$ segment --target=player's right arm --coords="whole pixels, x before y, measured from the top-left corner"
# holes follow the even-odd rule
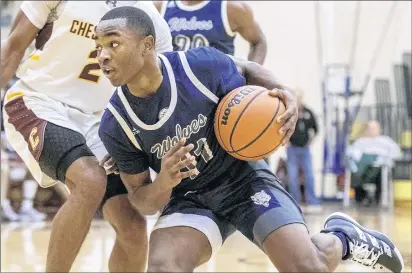
[[[46,23],[51,10],[50,7],[55,1],[25,1],[22,5],[13,23],[10,33],[7,38],[3,39],[1,43],[1,88],[3,88],[11,79],[16,72],[21,61],[27,49],[36,37],[39,31]]]
[[[121,179],[128,191],[128,197],[133,206],[144,215],[154,215],[160,208],[166,204],[169,199],[171,191],[158,184],[153,184],[150,175],[148,168],[148,163],[146,155],[141,151],[134,149],[132,145],[122,138],[122,133],[121,129],[111,127],[110,129],[106,130],[107,126],[103,117],[99,132],[100,137],[109,154],[118,166]]]
[[[144,215],[153,215],[163,208],[169,200],[173,188],[177,185],[184,179],[192,175],[192,171],[183,172],[179,171],[190,164],[194,164],[194,157],[190,156],[185,159],[181,159],[193,149],[193,143],[184,147],[185,139],[181,139],[162,159],[161,170],[154,181],[152,182],[149,174],[147,157],[144,152],[134,149],[131,144],[129,146],[127,140],[122,142],[122,130],[115,124],[106,124],[114,121],[112,118],[107,119],[107,115],[104,115],[99,131],[100,137],[104,144],[108,152],[117,164],[121,178],[128,191],[128,197],[133,206]]]
[[[169,200],[171,195],[172,189],[180,183],[184,179],[193,175],[195,171],[191,170],[182,172],[181,170],[191,164],[195,164],[195,156],[186,156],[195,146],[191,144],[184,146],[186,139],[182,138],[175,146],[164,155],[162,159],[161,170],[158,174],[153,182],[151,182],[149,171],[133,175],[120,171],[120,175],[128,190],[129,194],[129,199],[134,207],[145,215],[153,215],[163,208]]]
[[[122,180],[128,191],[128,197],[132,205],[136,209],[141,213],[145,215],[154,215],[166,205],[170,198],[171,192],[171,188],[162,187],[161,183],[155,183],[151,181],[150,173],[149,170],[144,170],[146,171],[136,174],[131,174],[125,173],[120,171],[121,180]]]

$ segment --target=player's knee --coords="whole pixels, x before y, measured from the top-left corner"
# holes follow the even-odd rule
[[[87,183],[87,185],[85,185],[85,197],[93,199],[93,201],[99,202],[100,203],[105,193],[107,184],[107,176],[104,170],[100,168],[93,168],[90,172],[90,176],[88,176]]]
[[[132,219],[131,217],[129,221],[123,221],[116,226],[116,232],[117,236],[124,244],[131,245],[135,246],[139,248],[147,248],[148,244],[147,232],[146,223],[146,219],[138,213],[136,212]]]
[[[186,255],[174,255],[168,251],[168,254],[157,252],[158,253],[151,251],[149,258],[148,268],[147,272],[194,272],[195,266],[187,260],[181,258]]]
[[[102,200],[106,190],[107,182],[107,176],[105,172],[102,168],[96,166],[90,168],[84,173],[80,176],[77,176],[77,179],[69,180],[68,182],[66,178],[66,183],[69,187],[71,192],[71,195],[83,200],[85,203],[96,203],[100,204]],[[70,187],[71,183],[75,187]]]

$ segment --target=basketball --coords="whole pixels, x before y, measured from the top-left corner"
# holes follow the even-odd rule
[[[281,145],[283,138],[278,132],[283,124],[277,123],[276,118],[285,112],[285,105],[278,98],[271,96],[266,88],[255,86],[243,86],[232,91],[223,98],[219,104],[215,116],[214,126],[216,136],[223,149],[236,158],[247,161],[254,161],[262,159],[274,153]]]

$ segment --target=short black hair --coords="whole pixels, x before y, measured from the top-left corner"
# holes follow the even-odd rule
[[[155,40],[156,38],[155,28],[153,22],[147,13],[140,9],[135,7],[129,6],[118,7],[114,8],[109,11],[102,17],[100,21],[115,19],[126,19],[126,27],[137,31],[140,35],[145,36],[153,36]]]

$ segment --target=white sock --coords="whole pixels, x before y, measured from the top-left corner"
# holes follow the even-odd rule
[[[38,185],[36,181],[32,180],[27,180],[23,182],[23,197],[24,199],[21,205],[21,210],[28,210],[32,208],[33,208],[33,201],[35,197],[38,187]]]
[[[1,206],[3,209],[6,208],[11,208],[11,203],[9,199],[4,199],[6,200],[2,200],[1,205]]]
[[[23,195],[24,199],[29,199],[33,200],[34,199],[37,192],[38,186],[37,182],[34,180],[27,180],[23,182]]]
[[[28,199],[24,199],[21,204],[21,206],[20,210],[22,211],[29,210],[33,208],[33,200]]]

